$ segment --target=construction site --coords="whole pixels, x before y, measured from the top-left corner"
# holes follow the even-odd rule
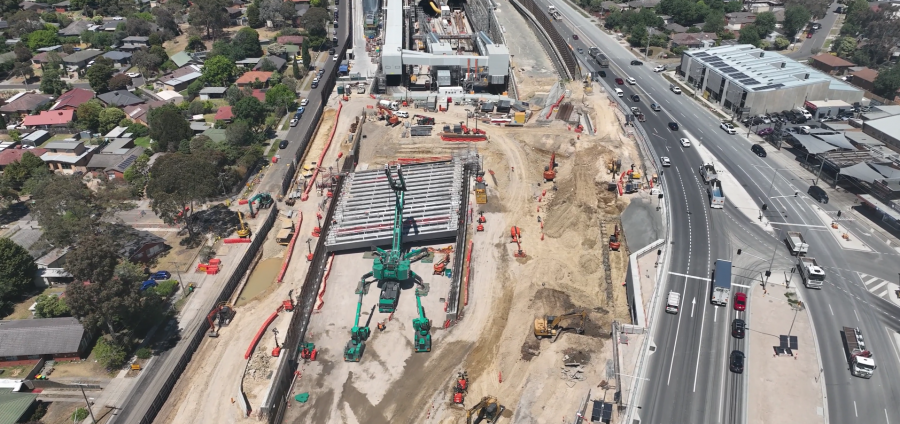
[[[287,195],[255,194],[232,208],[242,211],[236,238],[252,235],[271,212],[279,216],[236,292],[209,316],[210,337],[203,341],[154,422],[164,423],[231,422],[391,423],[410,422],[460,423],[478,419],[519,423],[569,422],[589,399],[613,402],[617,395],[611,323],[631,323],[625,283],[630,251],[619,218],[634,196],[648,198],[654,177],[646,175],[637,147],[621,126],[609,96],[592,82],[549,83],[539,72],[542,61],[520,69],[519,91],[530,95],[523,110],[498,111],[489,96],[432,108],[429,101],[352,93],[332,94]],[[456,48],[465,48],[471,39],[457,38]]]

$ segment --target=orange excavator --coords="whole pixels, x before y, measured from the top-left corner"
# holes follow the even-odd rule
[[[543,176],[544,182],[551,181],[555,180],[556,174],[556,166],[558,165],[555,161],[555,153],[552,153],[550,161],[549,166],[545,166],[545,171],[544,169]]]
[[[620,230],[618,225],[616,224],[614,234],[610,235],[609,240],[609,249],[612,251],[617,251],[621,248],[620,235]]]
[[[446,269],[447,264],[449,264],[450,260],[450,254],[446,253],[440,261],[434,263],[433,268],[433,275],[443,275]]]
[[[465,395],[467,392],[468,382],[467,371],[463,371],[458,373],[457,379],[455,385],[453,389],[453,393],[452,400],[454,404],[463,404],[465,399]]]
[[[517,258],[525,258],[526,256],[525,252],[522,249],[521,244],[521,240],[520,228],[516,226],[511,226],[511,232],[512,242],[515,242],[517,245],[517,250],[515,251],[513,256]]]

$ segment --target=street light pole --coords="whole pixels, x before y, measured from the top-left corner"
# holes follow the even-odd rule
[[[815,182],[813,184],[817,186],[821,173],[822,169],[824,165],[824,159],[820,159],[820,167],[817,173]]]
[[[88,400],[84,391],[84,385],[82,384],[77,384],[79,387],[86,403],[86,407],[91,417],[92,421],[93,424],[96,424],[97,422],[95,418],[89,401]]]

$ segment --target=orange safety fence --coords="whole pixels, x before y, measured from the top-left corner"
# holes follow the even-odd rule
[[[314,182],[318,174],[319,168],[323,162],[325,155],[329,149],[337,128],[343,104],[344,103],[339,103],[336,113],[335,118],[328,140],[319,157],[316,163],[317,165],[310,180]],[[308,193],[315,184],[308,184],[306,189],[301,197],[301,201],[305,201],[308,200]]]
[[[289,243],[283,264],[277,278],[277,283],[282,283],[285,274],[291,258],[293,250],[300,233],[300,226],[302,225],[303,217],[302,211],[298,211],[299,215],[298,221],[296,225],[294,235]]]
[[[272,323],[279,313],[283,308],[281,305],[274,313],[270,315],[260,328],[253,339],[246,352],[244,358],[245,360],[250,358],[252,352],[269,325]]]
[[[323,299],[325,292],[327,284],[327,280],[330,273],[331,267],[334,258],[334,254],[333,252],[327,263],[325,272],[323,276],[322,285],[317,297],[317,303],[314,309],[319,311],[324,305],[324,301]]]
[[[466,269],[464,279],[464,306],[468,305],[469,283],[469,279],[471,271],[470,263],[472,254],[473,245],[473,241],[471,239],[469,242],[467,255],[466,260]]]

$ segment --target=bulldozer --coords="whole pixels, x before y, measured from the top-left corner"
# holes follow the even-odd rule
[[[505,410],[504,406],[499,404],[498,400],[492,396],[484,396],[482,400],[471,408],[467,410],[466,423],[469,424],[478,424],[483,421],[486,423],[496,423],[499,419]],[[473,414],[475,417],[474,422],[472,418]]]
[[[546,316],[535,319],[534,324],[534,336],[539,339],[541,338],[554,337],[551,342],[555,342],[561,334],[567,330],[573,330],[578,334],[584,334],[584,325],[587,314],[585,311],[573,311],[563,315],[557,316]],[[560,324],[565,320],[572,318],[581,318],[575,327],[564,327]]]

